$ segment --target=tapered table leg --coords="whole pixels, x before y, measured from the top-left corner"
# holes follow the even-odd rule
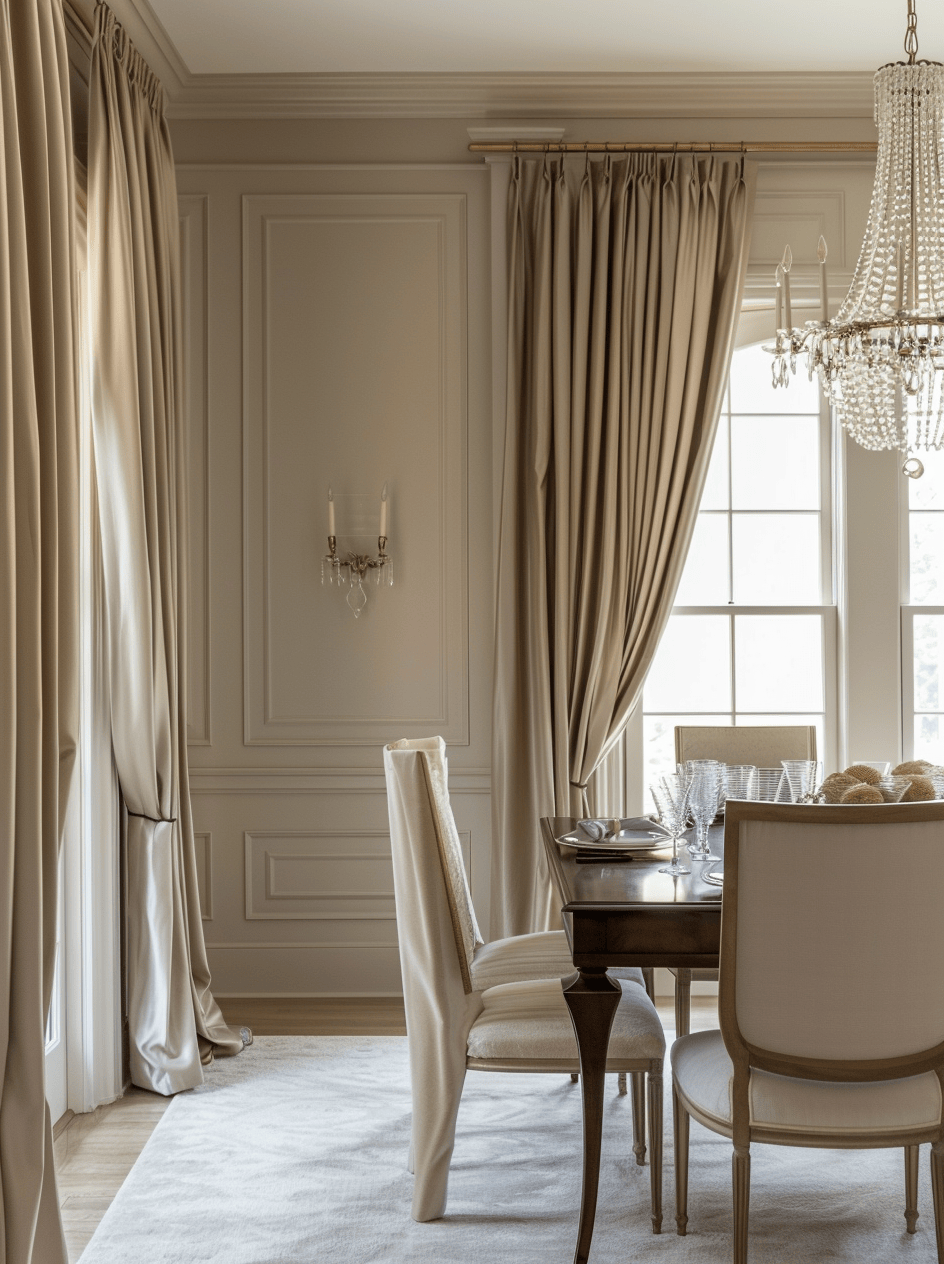
[[[583,1108],[583,1184],[579,1228],[574,1264],[587,1264],[592,1236],[598,1191],[607,1050],[611,1026],[622,994],[618,984],[607,976],[605,967],[580,968],[576,974],[562,980],[563,992],[575,1031],[579,1053]]]

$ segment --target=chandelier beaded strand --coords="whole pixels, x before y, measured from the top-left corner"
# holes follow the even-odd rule
[[[810,380],[816,371],[843,427],[859,445],[872,450],[897,449],[908,455],[903,471],[914,478],[924,471],[913,452],[944,449],[944,64],[917,60],[916,0],[908,0],[908,27],[904,45],[909,61],[886,64],[875,73],[874,84],[878,148],[875,180],[867,229],[849,291],[833,320],[828,319],[825,274],[826,245],[821,237],[819,252],[824,319],[794,329],[789,314],[789,246],[777,275],[777,342],[766,349],[773,354],[773,385],[786,386],[801,354],[806,357]]]

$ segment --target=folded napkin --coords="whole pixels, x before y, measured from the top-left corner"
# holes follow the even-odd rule
[[[646,817],[634,818],[592,818],[577,821],[577,833],[589,843],[599,842],[616,837],[622,831],[635,831],[648,832],[653,830],[666,833],[661,824]]]

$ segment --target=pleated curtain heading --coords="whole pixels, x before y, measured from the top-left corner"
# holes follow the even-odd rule
[[[242,1037],[226,1025],[211,992],[199,901],[186,746],[187,500],[183,398],[178,210],[174,167],[161,87],[107,6],[98,3],[92,60],[89,119],[89,306],[93,347],[92,420],[102,538],[113,744],[122,798],[126,807],[128,991],[131,1074],[134,1084],[167,1095],[202,1082],[202,1061],[242,1049]]]
[[[541,815],[586,815],[594,772],[618,739],[637,701],[673,603],[694,525],[717,426],[746,272],[756,168],[743,159],[642,153],[596,161],[567,158],[514,159],[509,205],[509,282],[506,427],[499,536],[493,724],[492,937],[533,931],[560,924],[537,831]]]

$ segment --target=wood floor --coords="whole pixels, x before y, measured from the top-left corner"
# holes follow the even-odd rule
[[[133,1087],[120,1099],[89,1114],[73,1116],[60,1130],[55,1142],[56,1166],[63,1220],[71,1264],[77,1260],[171,1100]],[[250,1026],[256,1035],[395,1035],[406,1034],[402,1000],[390,998],[227,998],[219,1001],[227,1022],[235,1026]],[[717,1026],[716,1002],[712,998],[692,997],[692,1031]],[[657,1005],[664,1024],[674,1023],[672,999],[659,997]]]

